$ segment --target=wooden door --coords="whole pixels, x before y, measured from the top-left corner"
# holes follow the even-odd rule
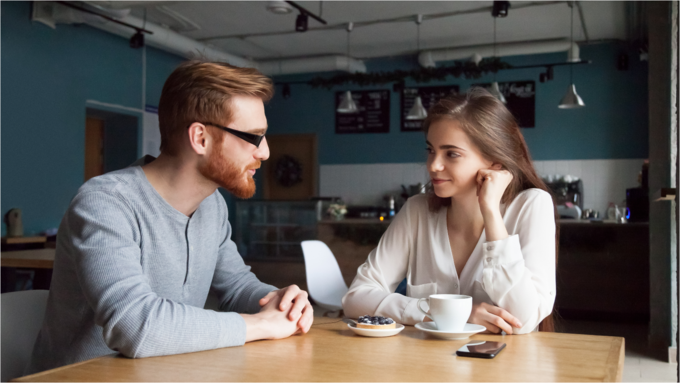
[[[268,200],[306,200],[318,194],[318,171],[317,148],[317,139],[315,134],[299,134],[297,135],[268,135],[267,140],[270,151],[270,158],[263,163],[263,184],[264,198]]]
[[[104,121],[100,119],[90,117],[86,117],[85,144],[84,180],[86,181],[93,177],[104,174]]]

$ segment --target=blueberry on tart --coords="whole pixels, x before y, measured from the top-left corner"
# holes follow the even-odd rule
[[[391,329],[396,328],[396,324],[394,320],[390,318],[386,318],[381,316],[373,316],[365,315],[358,318],[357,325],[358,328],[375,329]]]

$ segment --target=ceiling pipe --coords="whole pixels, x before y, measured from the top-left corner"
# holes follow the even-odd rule
[[[129,15],[116,19],[125,23],[148,30],[154,33],[145,35],[145,43],[156,48],[190,59],[200,58],[212,61],[226,62],[239,67],[255,67],[265,74],[272,75],[333,71],[366,72],[366,67],[363,61],[340,55],[335,55],[306,58],[287,59],[264,61],[260,63],[213,48],[153,23]],[[96,16],[68,8],[60,4],[49,2],[35,2],[35,7],[50,7],[49,12],[43,12],[44,16],[41,22],[64,23],[68,24],[77,23],[84,23],[101,30],[121,36],[128,39],[135,33],[131,28],[123,26]]]
[[[358,72],[365,73],[367,70],[364,62],[350,57],[339,55],[323,56],[309,58],[286,59],[258,62],[258,67],[262,73],[269,75],[280,75],[300,73],[335,71],[346,71],[352,73]]]
[[[190,59],[200,58],[212,61],[219,61],[224,62],[241,67],[257,67],[257,63],[253,61],[209,47],[205,44],[201,43],[153,23],[129,15],[118,20],[150,31],[154,33],[145,36],[145,43],[153,47]],[[130,28],[111,22],[99,17],[86,20],[85,23],[96,28],[127,38],[130,38],[134,33]]]
[[[497,45],[496,57],[559,52],[572,50],[571,57],[578,53],[578,44],[572,43],[567,39],[552,39],[546,40],[498,44]],[[484,57],[494,57],[494,49],[493,44],[483,45],[438,49],[422,51],[418,56],[418,60],[421,66],[426,67],[435,67],[437,62],[446,61],[468,59],[476,55]]]

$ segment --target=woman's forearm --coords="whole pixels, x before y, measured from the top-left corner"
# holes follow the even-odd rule
[[[486,212],[482,211],[482,214],[484,218],[484,226],[486,234],[486,238],[487,242],[499,241],[505,239],[509,236],[499,209],[492,209]]]

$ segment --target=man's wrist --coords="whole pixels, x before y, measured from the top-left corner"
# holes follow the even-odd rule
[[[263,326],[263,322],[261,318],[256,314],[240,314],[244,320],[246,327],[246,338],[245,343],[257,340],[266,339],[268,335],[267,336],[266,330],[266,326]]]

